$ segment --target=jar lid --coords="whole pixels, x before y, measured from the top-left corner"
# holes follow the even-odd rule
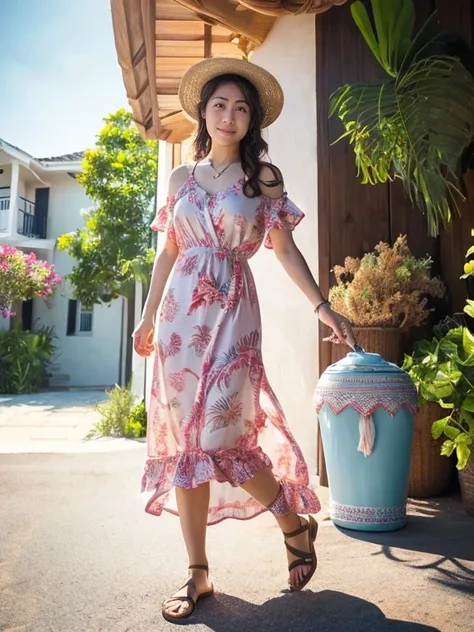
[[[348,353],[346,357],[327,368],[321,376],[316,387],[314,402],[318,413],[324,403],[329,405],[334,414],[338,414],[345,408],[349,406],[355,408],[361,415],[370,415],[378,408],[383,408],[392,416],[403,406],[407,406],[410,410],[415,411],[417,403],[417,394],[416,389],[409,375],[395,364],[386,361],[377,353],[367,353],[357,346],[355,351]]]
[[[394,373],[400,373],[402,370],[395,364],[384,360],[379,354],[366,352],[359,347],[356,347],[356,351],[350,352],[342,359],[327,368],[325,372],[333,373],[351,371]]]

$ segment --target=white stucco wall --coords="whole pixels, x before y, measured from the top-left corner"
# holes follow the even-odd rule
[[[3,170],[3,173],[0,173],[0,187],[10,187],[11,185],[11,165],[9,164],[1,164],[1,161],[0,163],[0,170]]]
[[[56,343],[60,353],[57,363],[57,373],[70,376],[67,386],[111,386],[119,380],[119,363],[121,332],[122,298],[115,300],[107,306],[94,306],[92,334],[66,336],[67,327],[68,300],[73,297],[73,288],[66,282],[47,303],[39,298],[34,301],[33,319],[37,326],[45,325],[54,327],[57,338]],[[54,239],[83,225],[84,221],[80,214],[81,209],[89,207],[90,203],[82,187],[65,172],[50,175],[50,191],[47,234],[48,239]],[[55,249],[52,261],[58,274],[63,278],[72,270],[74,260],[66,253]]]
[[[20,177],[18,183],[18,196],[21,197],[26,198],[26,185],[24,180],[22,176],[23,176],[23,170],[24,169],[20,168]]]
[[[263,45],[252,54],[252,61],[270,71],[280,82],[284,91],[285,103],[281,116],[266,133],[271,161],[282,170],[289,196],[305,213],[306,217],[295,230],[294,237],[314,275],[318,277],[316,110],[315,15],[290,16],[279,19]],[[263,356],[269,380],[285,411],[291,428],[300,444],[313,474],[315,470],[317,454],[317,419],[312,404],[312,395],[318,379],[318,322],[307,299],[288,277],[273,253],[262,248],[251,262],[258,288],[263,320]]]

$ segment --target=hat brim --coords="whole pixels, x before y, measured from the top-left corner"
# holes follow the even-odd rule
[[[233,74],[243,77],[253,84],[258,91],[263,112],[262,128],[268,127],[278,118],[283,108],[284,98],[282,88],[274,76],[263,68],[245,60],[229,58],[210,58],[197,63],[187,70],[181,81],[178,94],[182,109],[191,119],[198,120],[198,113],[197,108],[201,98],[202,89],[208,81],[222,75]]]

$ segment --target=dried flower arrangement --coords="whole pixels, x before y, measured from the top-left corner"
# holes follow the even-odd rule
[[[440,298],[445,294],[445,286],[439,278],[431,278],[430,273],[432,262],[431,257],[414,258],[407,244],[407,237],[400,235],[391,248],[388,243],[380,242],[375,248],[374,252],[364,255],[362,259],[349,257],[345,259],[344,266],[335,266],[333,270],[337,284],[330,289],[329,296],[333,309],[349,318],[355,327],[377,327],[406,329],[421,325],[426,319],[430,311],[426,306],[429,297]]]

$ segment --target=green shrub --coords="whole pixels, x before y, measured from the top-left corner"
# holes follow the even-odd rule
[[[125,425],[125,436],[138,438],[145,437],[146,435],[147,418],[145,405],[145,401],[140,401],[133,408]]]
[[[48,371],[53,361],[55,354],[54,337],[53,328],[44,327],[35,332],[24,331],[16,326],[13,330],[0,332],[0,394],[23,394],[35,392],[48,385]]]
[[[102,417],[94,426],[93,430],[85,438],[90,439],[96,436],[135,438],[146,436],[146,414],[145,405],[143,401],[136,403],[136,396],[130,389],[129,385],[123,387],[116,385],[112,390],[106,392],[109,401],[97,404],[96,409]]]

